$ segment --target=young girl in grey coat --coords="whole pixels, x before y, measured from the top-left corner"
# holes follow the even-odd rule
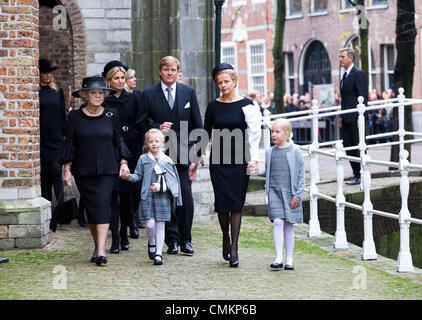
[[[292,130],[290,122],[285,119],[277,119],[272,125],[271,137],[275,145],[266,151],[265,158],[265,170],[259,173],[266,177],[266,192],[268,196],[268,203],[269,217],[273,224],[273,238],[276,256],[275,261],[271,264],[271,268],[283,268],[283,240],[285,241],[286,253],[285,270],[293,270],[294,229],[293,224],[303,222],[303,216],[301,199],[304,189],[304,162],[301,153],[297,147],[290,143],[290,137]]]
[[[135,182],[142,181],[141,194],[139,206],[138,210],[141,218],[146,219],[146,229],[148,237],[148,254],[150,259],[154,261],[154,265],[161,265],[163,262],[162,256],[165,234],[165,222],[170,221],[172,206],[172,197],[176,202],[177,207],[182,205],[182,199],[180,186],[180,182],[177,170],[171,158],[165,155],[162,151],[165,139],[163,133],[157,129],[151,129],[145,135],[145,147],[149,150],[147,154],[140,155],[134,174],[130,174],[127,178],[130,182]]]

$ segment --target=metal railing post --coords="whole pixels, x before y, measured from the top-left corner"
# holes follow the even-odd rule
[[[308,146],[308,150],[310,162],[310,187],[309,191],[310,199],[310,216],[308,230],[308,237],[320,236],[321,234],[320,226],[318,218],[318,196],[315,194],[319,192],[316,184],[317,180],[317,163],[316,154],[314,151],[318,148],[313,144]]]
[[[404,89],[399,87],[398,92],[399,92],[398,99],[399,106],[398,107],[398,126],[399,124],[398,134],[400,143],[399,145],[399,149],[400,153],[404,148],[405,131],[404,122],[404,106],[403,104],[405,100]]]
[[[317,150],[319,147],[318,136],[319,122],[319,118],[314,115],[318,115],[319,111],[318,101],[314,98],[312,101],[312,108],[311,106],[312,114],[316,117],[312,118],[311,134],[312,144],[316,146]],[[320,182],[319,167],[319,158],[317,154],[316,155],[316,182]]]
[[[371,181],[370,166],[368,162],[372,158],[368,155],[364,154],[361,158],[362,172],[362,181],[364,193],[364,201],[362,207],[362,213],[364,221],[364,239],[362,247],[362,260],[373,260],[377,259],[377,255],[375,245],[373,238],[373,229],[372,220],[373,214],[369,211],[374,209],[370,198]]]
[[[359,142],[359,148],[361,160],[365,154],[367,147],[366,148],[365,133],[365,119],[364,115],[365,109],[365,105],[363,104],[364,100],[364,97],[360,96],[358,98],[358,104],[357,106],[359,115],[358,116],[358,122]],[[362,163],[361,166],[361,177],[362,175],[362,171],[363,171],[362,167]],[[362,188],[362,182],[361,184],[361,190]]]
[[[335,146],[336,150],[335,157],[337,165],[337,184],[336,207],[336,213],[337,217],[335,237],[334,249],[348,249],[348,244],[345,229],[345,219],[344,221],[345,204],[344,206],[345,199],[343,191],[344,175],[344,159],[341,157],[344,156],[343,144],[341,142],[337,142]]]
[[[411,217],[408,207],[409,183],[408,175],[409,171],[406,166],[409,164],[408,158],[409,152],[404,149],[400,151],[400,167],[399,167],[401,175],[400,186],[401,202],[401,209],[399,213],[400,235],[400,250],[398,256],[396,272],[414,272],[412,260],[412,256],[410,251],[409,238],[409,234],[410,222],[406,220]]]

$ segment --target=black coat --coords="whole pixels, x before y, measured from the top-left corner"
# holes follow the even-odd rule
[[[367,105],[368,100],[368,96],[367,83],[365,75],[363,71],[355,66],[354,65],[349,74],[346,78],[342,83],[340,87],[341,101],[341,109],[343,110],[356,108],[358,103],[357,99],[360,95],[364,97],[364,104]],[[355,113],[342,114],[342,121],[347,122],[352,122],[357,120],[358,114],[356,111]]]
[[[119,97],[112,95],[108,96],[105,100],[105,104],[107,107],[115,110],[119,116],[120,120],[121,135],[132,156],[128,161],[128,166],[132,173],[134,172],[139,158],[142,153],[144,136],[143,134],[135,128],[135,120],[138,113],[140,102],[140,94],[130,93],[124,90],[123,90]],[[139,186],[130,182],[119,179],[115,185],[115,191],[124,192],[134,192],[138,190]]]
[[[120,132],[120,120],[114,109],[105,108],[103,113],[94,117],[87,116],[82,110],[83,106],[77,110],[74,110],[69,113],[69,117],[67,129],[65,150],[62,161],[63,163],[72,162],[71,171],[74,176],[87,176],[110,175],[115,175],[119,174],[120,164],[120,160],[130,158],[130,154],[122,142]]]
[[[42,86],[39,92],[40,110],[40,155],[42,160],[53,161],[58,161],[62,154],[64,146],[64,140],[66,125],[65,103],[62,88],[56,91],[47,86]]]
[[[180,151],[181,147],[187,148],[188,153],[197,140],[193,141],[186,139],[181,141],[181,121],[187,121],[187,136],[195,129],[204,128],[196,94],[193,88],[187,85],[179,83],[176,84],[176,95],[173,110],[169,107],[168,102],[163,92],[161,82],[145,89],[142,95],[141,102],[141,107],[136,119],[136,127],[145,132],[151,128],[155,128],[159,129],[160,125],[164,122],[173,122],[172,130],[177,134],[177,142],[178,156],[180,156]],[[185,166],[191,165],[190,159],[179,159],[172,159]]]

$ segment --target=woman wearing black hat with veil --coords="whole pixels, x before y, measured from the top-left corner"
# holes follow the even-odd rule
[[[130,158],[130,154],[121,139],[120,120],[115,110],[103,106],[106,93],[115,91],[106,87],[104,77],[88,77],[83,79],[82,88],[73,92],[73,96],[81,98],[85,103],[79,109],[70,112],[67,126],[65,151],[63,155],[63,161],[65,165],[63,180],[66,185],[70,186],[73,174],[84,205],[86,209],[89,227],[94,240],[95,248],[90,260],[98,265],[107,263],[106,252],[106,240],[109,228],[111,213],[111,198],[115,181],[118,175],[125,176],[130,172],[127,166],[127,159]]]
[[[40,85],[39,95],[40,107],[40,147],[41,169],[41,193],[43,198],[52,201],[52,188],[53,186],[56,199],[58,204],[63,203],[63,198],[62,167],[58,162],[63,151],[66,122],[65,103],[63,91],[55,82],[53,76],[53,72],[58,68],[52,65],[48,59],[39,59]]]
[[[261,114],[259,108],[254,106],[251,100],[238,95],[235,90],[238,79],[236,72],[230,64],[222,63],[213,69],[212,76],[222,95],[209,103],[206,110],[204,124],[204,128],[212,139],[212,129],[229,130],[235,137],[231,137],[230,148],[230,163],[224,161],[227,155],[220,151],[220,156],[214,156],[213,152],[217,153],[216,148],[224,151],[223,143],[226,142],[220,137],[212,140],[209,170],[215,198],[215,206],[214,211],[218,213],[218,218],[223,236],[222,253],[225,260],[229,261],[230,267],[238,267],[239,263],[238,254],[238,240],[241,224],[242,210],[244,205],[249,179],[247,169],[256,170],[257,165],[261,125]],[[246,148],[249,144],[251,160],[247,159],[247,152]],[[240,139],[237,138],[236,131],[241,133]],[[231,231],[231,240],[229,234],[229,227]]]
[[[114,109],[119,116],[121,123],[121,135],[132,156],[128,163],[128,167],[132,172],[135,170],[138,159],[141,154],[143,142],[139,131],[135,129],[134,125],[139,106],[139,95],[125,91],[125,78],[128,67],[118,60],[114,60],[107,63],[104,68],[102,75],[106,80],[107,86],[114,90],[114,94],[108,96],[105,100],[107,107]],[[112,217],[110,226],[112,233],[112,244],[110,250],[111,253],[119,253],[120,249],[124,250],[128,250],[130,246],[127,233],[127,228],[130,227],[132,238],[137,238],[139,234],[135,220],[133,216],[137,212],[136,208],[138,204],[135,199],[139,199],[138,195],[140,192],[140,183],[132,183],[120,179],[116,179],[112,199]],[[120,231],[118,231],[118,226],[120,216]]]

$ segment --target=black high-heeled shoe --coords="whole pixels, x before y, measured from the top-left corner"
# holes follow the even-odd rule
[[[229,263],[230,267],[235,268],[237,268],[239,266],[239,262],[238,260],[233,262],[233,261],[230,260]]]
[[[121,250],[129,250],[130,246],[129,240],[128,239],[127,234],[125,235],[121,235],[120,233],[120,240]]]
[[[110,253],[113,254],[119,254],[120,250],[119,241],[117,240],[112,240],[112,244],[110,249]]]
[[[90,258],[90,262],[92,263],[96,262],[97,256],[93,256]]]
[[[102,264],[107,264],[107,258],[104,256],[99,256],[97,257],[95,262],[97,266],[100,266]]]

